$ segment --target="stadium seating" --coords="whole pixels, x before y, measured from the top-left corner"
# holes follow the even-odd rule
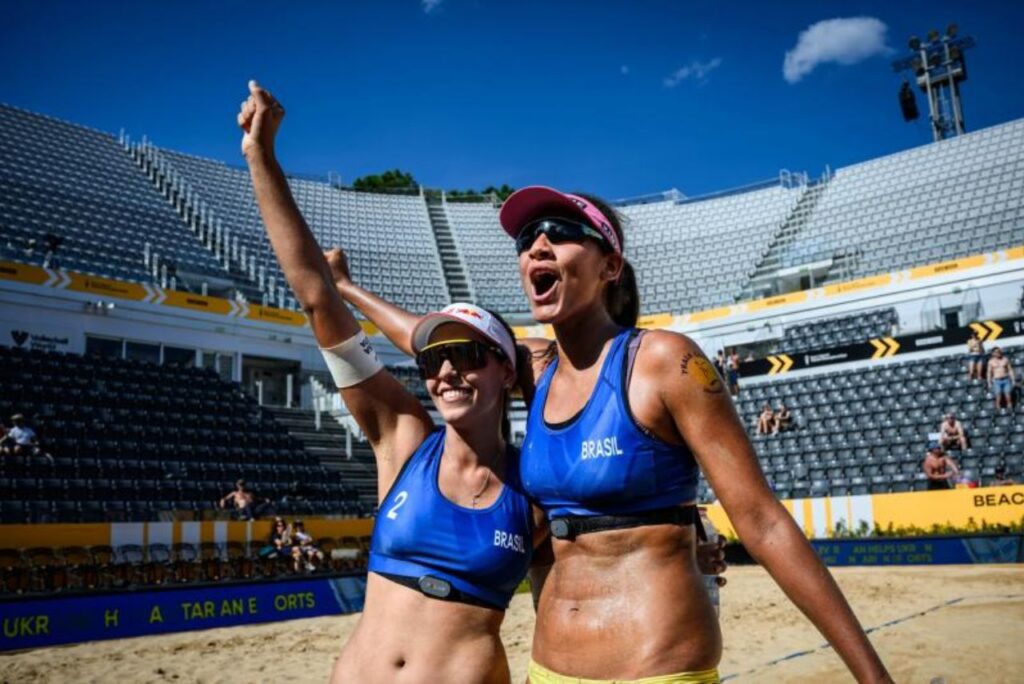
[[[892,307],[854,315],[816,320],[810,323],[804,323],[787,326],[784,333],[784,338],[777,346],[777,351],[793,353],[863,342],[869,339],[893,335],[893,326],[898,323],[896,312]]]
[[[151,271],[144,262],[144,245],[149,242],[152,252],[176,263],[180,274],[221,275],[222,268],[188,231],[180,218],[140,172],[126,152],[111,135],[0,104],[0,258],[42,264],[46,255],[46,237],[48,233],[64,240],[49,263],[85,273],[141,282],[152,281]]]
[[[629,220],[625,229],[626,254],[636,270],[643,313],[693,311],[725,305],[735,301],[801,196],[801,189],[774,186],[714,198],[624,205],[617,209]]]
[[[423,311],[447,304],[447,293],[424,199],[418,196],[369,193],[340,189],[324,182],[290,177],[289,182],[297,203],[317,239],[323,247],[342,246],[348,255],[354,281],[410,310]],[[198,196],[246,250],[247,258],[265,271],[264,289],[287,288],[265,233],[256,204],[248,171],[207,159],[164,150],[159,152],[173,170],[191,184]],[[278,297],[272,297],[272,303],[279,303]]]
[[[230,491],[236,478],[244,478],[256,494],[273,502],[269,509],[299,514],[358,514],[368,512],[357,502],[357,492],[329,475],[323,466],[236,385],[224,381],[211,371],[25,350],[0,346],[0,380],[5,390],[0,399],[0,416],[24,413],[54,458],[53,464],[39,458],[0,458],[0,518],[2,522],[51,521],[153,520],[175,510],[201,511],[213,509],[215,501]],[[281,503],[295,481],[307,489],[306,500]]]
[[[21,595],[69,594],[166,586],[242,582],[271,579],[286,579],[296,574],[290,556],[274,554],[270,556],[260,553],[267,542],[255,539],[247,546],[239,542],[191,544],[181,542],[170,545],[155,543],[146,545],[128,544],[112,547],[108,545],[13,548],[0,548],[0,598]],[[321,537],[314,543],[326,556],[315,572],[320,575],[337,576],[365,572],[370,537]],[[334,549],[346,552],[332,555]]]
[[[859,277],[996,250],[1024,243],[1024,118],[836,170],[805,226],[781,257],[781,267],[790,267],[844,256],[844,266],[829,273],[829,280]]]
[[[513,242],[500,226],[498,220],[498,209],[490,203],[462,202],[449,202],[444,203],[453,234],[458,244],[479,305],[492,310],[504,313],[529,312],[529,304],[520,282],[518,262]]]
[[[767,476],[780,498],[910,491],[926,488],[921,466],[931,433],[935,433],[945,412],[954,410],[967,431],[970,447],[965,453],[951,452],[962,469],[984,479],[990,477],[999,465],[1005,465],[1010,473],[1019,473],[1024,465],[1024,422],[1008,409],[996,412],[985,385],[966,381],[962,353],[795,378],[745,384],[736,404]],[[795,429],[775,435],[757,435],[755,425],[763,403],[776,407],[781,400],[793,412]],[[1024,348],[1006,348],[1017,368],[1024,364]],[[708,501],[713,495],[702,479],[699,497]]]

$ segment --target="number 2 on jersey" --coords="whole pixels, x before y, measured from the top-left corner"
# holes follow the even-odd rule
[[[398,509],[403,505],[408,497],[408,492],[403,490],[396,495],[394,505],[387,513],[387,518],[393,520],[397,519],[398,515],[397,514]]]

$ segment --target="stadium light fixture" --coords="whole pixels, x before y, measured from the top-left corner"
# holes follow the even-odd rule
[[[898,72],[909,70],[914,73],[916,84],[928,99],[930,120],[934,141],[966,133],[960,93],[960,84],[968,79],[964,51],[977,45],[973,36],[959,37],[958,24],[952,23],[947,26],[944,36],[940,35],[937,29],[931,29],[927,34],[927,42],[923,43],[917,36],[911,36],[907,42],[912,54],[892,63],[894,70]],[[904,120],[910,121],[918,117],[910,115],[917,110],[912,89],[905,83],[900,89],[899,100]]]

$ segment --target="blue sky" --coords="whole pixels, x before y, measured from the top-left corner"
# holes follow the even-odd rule
[[[339,173],[344,180],[394,167],[410,171],[429,187],[458,188],[541,183],[594,192],[613,199],[676,187],[693,196],[772,178],[781,167],[819,175],[827,163],[834,168],[930,141],[926,123],[904,124],[895,99],[901,80],[888,63],[906,52],[906,37],[955,22],[979,42],[968,54],[970,79],[962,89],[968,131],[1024,116],[1024,88],[1019,88],[1019,33],[1024,24],[1023,2],[560,2],[460,0],[375,0],[368,2],[134,2],[3,0],[0,4],[0,101],[112,132],[123,129],[171,148],[240,164],[234,117],[250,77],[272,89],[288,109],[279,152],[287,170],[314,174]],[[834,18],[871,18],[844,48],[841,35],[815,30],[791,59],[788,81],[783,62],[810,26]]]

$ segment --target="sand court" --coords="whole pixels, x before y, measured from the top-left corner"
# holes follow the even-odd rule
[[[865,627],[897,682],[930,682],[939,677],[945,682],[1024,682],[1024,566],[948,566],[837,568],[832,571]],[[335,656],[359,617],[350,615],[57,647],[0,656],[0,682],[12,684],[26,682],[185,682],[201,684],[282,680],[297,682],[326,683]],[[720,671],[729,682],[814,682],[851,681],[832,649],[817,650],[824,640],[759,567],[732,567],[728,572],[729,584],[722,592],[722,620],[725,648]],[[535,618],[528,594],[515,596],[503,626],[503,636],[515,682],[524,682]],[[770,665],[790,654],[813,651]]]

